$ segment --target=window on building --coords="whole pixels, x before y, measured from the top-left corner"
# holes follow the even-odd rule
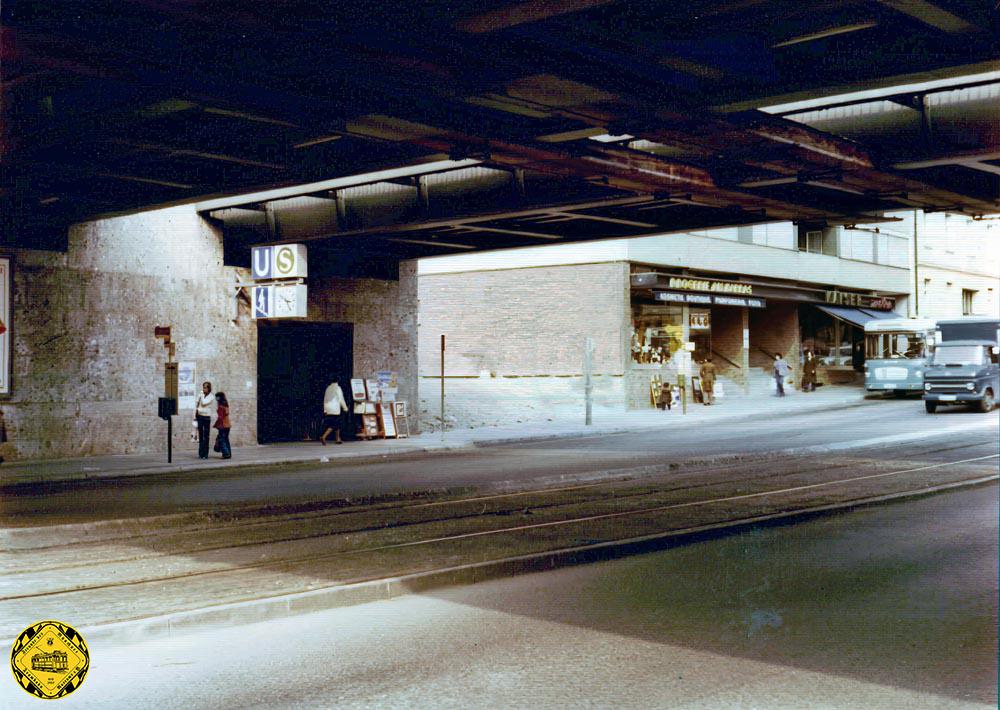
[[[799,251],[836,256],[838,255],[837,243],[838,239],[838,228],[811,229],[805,226],[799,226],[798,245]]]
[[[972,315],[973,313],[974,298],[977,291],[963,288],[962,293],[962,311],[963,315]]]
[[[630,349],[633,362],[637,364],[650,365],[666,365],[683,346],[682,308],[678,306],[661,306],[643,305],[635,308],[633,315],[633,325],[630,341]]]

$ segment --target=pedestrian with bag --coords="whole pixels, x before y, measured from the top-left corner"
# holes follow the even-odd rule
[[[817,384],[817,361],[811,350],[806,350],[803,365],[802,388],[802,392],[815,392]]]
[[[780,353],[776,353],[774,363],[773,372],[777,388],[777,396],[781,397],[785,397],[784,384],[786,379],[791,371],[789,366]]]
[[[212,394],[212,384],[206,380],[202,385],[202,394],[197,398],[194,416],[194,424],[197,428],[198,438],[198,453],[199,459],[207,459],[211,426],[211,406],[215,399]]]
[[[217,418],[214,426],[217,430],[217,438],[214,450],[222,454],[223,459],[231,459],[231,446],[229,438],[231,426],[228,401],[224,392],[219,392],[216,394],[217,410]]]

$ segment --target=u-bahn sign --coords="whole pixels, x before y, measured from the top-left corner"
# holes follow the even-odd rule
[[[302,244],[287,244],[283,245],[258,247],[252,247],[252,278],[257,281],[266,281],[307,277],[308,271],[306,246]]]

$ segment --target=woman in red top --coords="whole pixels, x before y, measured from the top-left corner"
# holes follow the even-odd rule
[[[216,394],[217,406],[217,419],[213,427],[218,430],[216,450],[221,452],[223,460],[231,458],[231,448],[229,437],[231,426],[228,401],[224,392],[219,392]]]

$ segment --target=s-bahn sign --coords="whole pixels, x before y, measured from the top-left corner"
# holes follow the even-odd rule
[[[307,253],[305,244],[287,244],[274,246],[252,247],[252,278],[257,281],[265,281],[295,278],[304,278],[308,276]]]

